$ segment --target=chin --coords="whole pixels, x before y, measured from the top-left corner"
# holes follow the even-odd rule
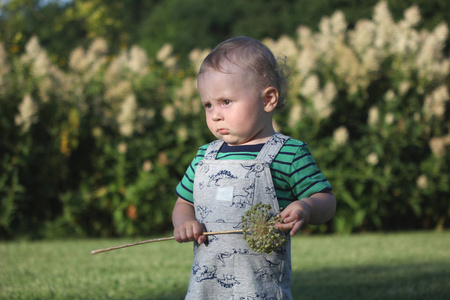
[[[230,145],[234,145],[239,144],[239,142],[227,135],[222,135],[219,137],[218,138],[222,140],[228,144]]]
[[[247,143],[247,141],[243,140],[241,140],[222,138],[223,141],[227,143],[227,144],[231,146],[235,146],[242,145]]]

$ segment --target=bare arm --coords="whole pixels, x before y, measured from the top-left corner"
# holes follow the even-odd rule
[[[334,195],[331,191],[327,193],[317,193],[307,198],[305,198],[295,201],[289,205],[282,211],[280,215],[284,219],[284,223],[277,224],[277,227],[283,230],[290,230],[290,235],[292,236],[296,234],[298,230],[307,224],[311,224],[316,225],[324,223],[331,219],[335,212],[336,208],[336,200]]]
[[[204,229],[203,225],[197,221],[195,217],[195,213],[193,204],[181,198],[178,198],[174,207],[172,215],[172,221],[174,228],[174,235],[175,239],[179,242],[186,242],[196,240],[200,244],[206,241],[206,236],[203,235]]]

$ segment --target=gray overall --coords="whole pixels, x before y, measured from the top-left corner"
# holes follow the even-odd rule
[[[199,245],[194,242],[194,257],[189,286],[186,299],[292,299],[290,289],[291,281],[290,238],[286,245],[273,254],[260,254],[250,250],[242,234],[232,234],[210,235],[206,244]],[[269,167],[288,137],[278,133],[273,135],[263,147],[255,160],[215,160],[216,156],[224,141],[216,141],[210,144],[206,152],[203,160],[199,162],[195,173],[194,184],[194,206],[197,220],[204,225],[207,231],[216,231],[240,229],[241,218],[243,214],[259,201],[265,204],[270,203],[274,212],[279,213],[279,207]]]

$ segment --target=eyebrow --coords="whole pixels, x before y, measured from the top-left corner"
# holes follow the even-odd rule
[[[216,97],[212,99],[203,100],[202,98],[201,102],[202,100],[202,103],[214,102],[226,100],[233,100],[229,97],[225,96],[219,96],[217,97]]]

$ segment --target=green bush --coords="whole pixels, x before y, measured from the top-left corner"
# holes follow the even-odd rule
[[[52,63],[36,37],[32,38],[21,56],[8,55],[0,46],[0,130],[1,134],[0,181],[0,237],[14,237],[25,234],[34,237],[86,236],[125,236],[142,235],[171,230],[171,211],[176,197],[174,189],[199,146],[213,139],[206,126],[196,86],[196,71],[208,50],[195,49],[190,53],[191,67],[181,67],[169,44],[162,47],[155,57],[150,57],[140,48],[135,46],[112,55],[105,40],[97,39],[87,49],[75,48],[68,59],[68,69],[62,70]],[[375,7],[372,20],[360,20],[350,31],[341,12],[321,20],[316,34],[306,27],[298,27],[298,37],[263,40],[277,54],[285,54],[291,69],[291,87],[287,108],[276,117],[276,127],[284,133],[308,143],[319,166],[332,183],[338,200],[338,209],[333,221],[311,230],[341,232],[422,228],[441,228],[449,224],[449,170],[449,59],[443,54],[448,32],[447,24],[438,25],[431,31],[415,29],[421,18],[417,6],[406,10],[404,19],[394,22],[384,1]]]
[[[277,51],[286,53],[293,70],[293,87],[290,100],[291,108],[280,121],[280,126],[290,135],[308,142],[319,165],[331,181],[338,199],[338,209],[333,221],[333,229],[339,232],[358,230],[429,228],[434,227],[442,228],[449,218],[449,168],[449,156],[446,151],[450,145],[449,124],[449,95],[448,90],[450,61],[444,54],[444,47],[448,34],[448,26],[442,23],[430,32],[414,29],[420,21],[419,10],[414,6],[405,11],[404,18],[397,22],[393,21],[385,2],[380,2],[374,9],[373,20],[359,20],[353,30],[348,30],[343,14],[338,12],[320,22],[318,33],[313,33],[308,28],[299,27],[297,41],[286,38],[275,41],[267,40],[267,44]]]

